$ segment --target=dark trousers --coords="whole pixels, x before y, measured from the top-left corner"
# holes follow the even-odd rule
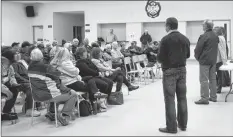
[[[166,125],[168,130],[171,131],[176,131],[177,129],[177,123],[176,121],[178,121],[178,123],[182,128],[186,128],[187,124],[188,116],[187,102],[186,93],[186,68],[184,67],[180,67],[182,68],[171,68],[163,71],[163,87],[165,103],[166,119]],[[176,92],[177,100],[177,110],[178,108],[177,114],[177,118],[176,116],[175,99],[175,94]]]
[[[222,79],[223,75],[222,77],[222,71],[218,69],[224,64],[221,62],[220,62],[216,64],[216,68],[217,76],[216,74],[217,82],[217,92],[221,92],[222,88]]]
[[[130,85],[130,84],[123,72],[120,70],[118,71],[114,71],[112,75],[108,77],[110,79],[115,82],[117,82],[116,88],[116,92],[122,91],[121,90],[123,82],[128,88]]]
[[[100,92],[107,94],[109,96],[111,93],[113,85],[113,81],[111,79],[103,77],[97,77],[93,78],[96,84],[96,85]]]
[[[5,105],[3,109],[3,113],[10,113],[12,109],[13,108],[17,98],[19,91],[21,91],[25,93],[26,95],[25,104],[25,108],[26,110],[31,109],[32,109],[32,96],[29,83],[21,83],[21,86],[16,88],[15,87],[11,87],[8,82],[7,84],[6,82],[6,85],[12,93],[13,95],[13,96],[10,100],[6,101]]]

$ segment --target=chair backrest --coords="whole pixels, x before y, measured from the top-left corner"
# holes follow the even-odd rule
[[[48,101],[52,99],[52,94],[51,96],[50,91],[44,91],[44,89],[42,90],[43,89],[39,88],[37,84],[38,78],[35,77],[37,76],[33,76],[33,74],[28,73],[29,79],[29,83],[30,89],[32,96],[33,100],[37,102],[44,102]],[[40,76],[39,75],[40,79],[39,81],[42,80],[46,79],[46,77]],[[45,94],[46,94],[45,96],[41,96]]]
[[[128,65],[130,70],[132,70],[131,64],[132,62],[131,63],[131,58],[129,57],[125,57],[124,60],[124,64],[126,72],[128,72],[127,65]]]
[[[139,61],[138,55],[134,55],[136,56],[132,56],[132,62],[134,63],[138,63]]]

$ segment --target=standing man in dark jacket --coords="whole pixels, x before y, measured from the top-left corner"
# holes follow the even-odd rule
[[[199,62],[200,66],[200,74],[201,94],[201,98],[200,100],[195,102],[195,104],[209,104],[209,101],[217,102],[217,98],[216,77],[216,73],[215,75],[216,69],[217,55],[219,39],[213,31],[212,32],[213,26],[213,22],[210,20],[205,20],[203,24],[203,26],[204,34],[201,35],[198,40],[195,50],[195,57],[198,62]],[[209,94],[209,90],[210,88],[210,92]],[[210,93],[210,97],[209,99],[209,95]]]
[[[142,44],[143,49],[145,47],[143,46],[150,44],[148,43],[152,42],[152,39],[150,35],[149,33],[148,35],[148,30],[145,30],[145,31],[141,37],[140,40]]]
[[[178,127],[183,131],[185,131],[187,126],[188,112],[187,106],[186,89],[186,59],[190,57],[190,43],[187,37],[186,37],[178,31],[177,32],[178,26],[178,20],[173,17],[166,19],[166,30],[168,34],[162,38],[160,45],[159,50],[157,57],[159,62],[162,64],[163,76],[163,88],[165,101],[166,117],[166,128],[160,128],[158,131],[168,133],[177,133],[177,120],[178,122]],[[177,116],[176,118],[175,99],[175,92],[177,96],[177,100],[178,106]]]

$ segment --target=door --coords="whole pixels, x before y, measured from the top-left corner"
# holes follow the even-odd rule
[[[34,42],[39,43],[43,42],[43,26],[33,26],[33,42],[36,43]]]
[[[83,38],[82,37],[82,27],[80,26],[73,26],[73,38],[77,38],[79,41],[79,43],[82,43]]]
[[[214,27],[219,26],[220,27],[224,27],[225,31],[225,37],[229,50],[229,56],[231,59],[232,55],[231,40],[230,39],[231,37],[230,28],[231,30],[230,25],[230,20],[222,21],[215,20],[214,22],[213,20],[214,26]]]

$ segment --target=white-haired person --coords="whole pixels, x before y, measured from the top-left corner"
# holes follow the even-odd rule
[[[120,47],[117,42],[113,42],[112,45],[111,55],[112,57],[112,67],[115,68],[119,67],[123,70],[125,70],[123,62],[124,56],[121,52],[120,49]]]
[[[102,57],[104,61],[108,61],[111,60],[112,62],[112,54],[111,56],[112,45],[110,44],[105,45],[105,48],[103,49],[103,53]]]
[[[43,55],[41,51],[37,48],[36,48],[32,50],[30,54],[31,62],[28,69],[28,74],[30,78],[31,86],[34,99],[41,101],[52,100],[56,102],[57,104],[57,109],[59,105],[60,104],[64,104],[62,111],[58,115],[57,117],[59,122],[64,126],[68,125],[69,123],[69,118],[72,116],[74,108],[77,103],[77,94],[69,88],[68,88],[62,84],[60,78],[59,78],[61,74],[58,70],[51,65],[45,64],[43,61]],[[50,103],[50,105],[49,112],[45,115],[52,121],[54,121],[55,117],[54,103]],[[48,83],[50,84],[45,84]]]
[[[75,66],[71,60],[70,56],[70,52],[65,48],[61,48],[59,52],[58,52],[50,63],[52,65],[56,68],[62,73],[60,77],[62,81],[63,84],[69,88],[70,88],[76,91],[77,92],[79,91],[84,92],[88,92],[90,95],[90,100],[93,101],[95,97],[96,98],[102,96],[103,94],[99,92],[99,91],[94,80],[89,77],[81,77],[79,74],[80,70],[76,67]]]
[[[72,48],[72,53],[76,54],[75,53],[77,48],[78,48],[79,44],[80,44],[78,39],[76,38],[73,39]]]
[[[72,44],[68,42],[64,44],[64,48],[67,48],[68,49],[70,53],[71,60],[75,66],[76,64],[75,55],[76,54],[72,52]]]
[[[49,53],[50,58],[50,62],[52,60],[55,55],[59,50],[59,48],[62,46],[59,46],[57,41],[55,39],[52,44],[53,47],[52,48]]]

